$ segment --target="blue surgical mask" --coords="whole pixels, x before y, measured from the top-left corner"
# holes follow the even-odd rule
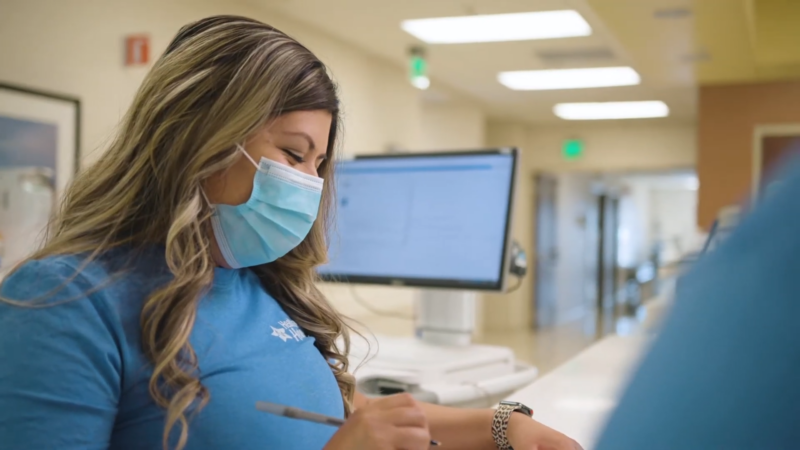
[[[282,257],[300,244],[308,234],[318,214],[323,186],[323,179],[305,174],[287,166],[262,157],[259,165],[246,153],[242,147],[236,146],[257,168],[251,195],[246,203],[234,206],[219,204],[214,206],[215,210],[212,220],[213,231],[222,255],[231,268],[250,267],[272,262]]]

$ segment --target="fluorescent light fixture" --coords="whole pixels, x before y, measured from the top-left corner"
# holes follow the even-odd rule
[[[641,83],[641,77],[632,67],[607,67],[605,68],[587,68],[577,69],[520,71],[502,72],[498,74],[498,81],[505,86],[513,90],[545,90],[590,88],[637,85]]]
[[[577,11],[571,10],[487,15],[478,15],[436,18],[406,20],[401,23],[401,28],[410,34],[429,44],[449,44],[532,40],[588,36],[592,34],[591,26]]]
[[[593,103],[567,103],[557,104],[554,108],[554,113],[559,117],[566,120],[600,120],[654,118],[665,117],[669,116],[669,108],[663,101],[639,101],[637,102],[615,102]]]
[[[421,90],[427,90],[430,86],[430,79],[426,76],[416,76],[411,78],[411,84],[415,87]]]

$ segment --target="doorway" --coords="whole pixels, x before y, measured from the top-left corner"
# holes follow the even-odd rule
[[[596,304],[598,311],[605,311],[611,309],[615,305],[618,288],[618,266],[617,262],[619,215],[619,198],[608,194],[600,194],[598,198],[598,218],[597,227],[598,231],[597,252],[597,291]]]
[[[594,311],[595,295],[597,288],[597,255],[598,223],[597,200],[592,188],[595,176],[591,174],[572,173],[568,174],[539,174],[536,179],[536,189],[535,250],[536,266],[534,298],[535,318],[534,324],[536,328],[558,326],[579,321]]]
[[[632,314],[643,303],[658,295],[661,281],[671,277],[683,259],[695,251],[703,239],[696,225],[697,194],[698,180],[692,170],[676,170],[667,172],[585,173],[540,174],[536,178],[536,209],[534,237],[535,287],[530,300],[535,311],[533,323],[535,328],[559,326],[597,315],[612,319],[605,323],[613,325],[615,314]],[[597,328],[602,333],[608,332],[606,325]]]
[[[547,174],[538,174],[536,178],[535,233],[535,267],[534,328],[546,327],[555,323],[557,312],[557,294],[558,236],[557,202],[558,194],[558,181],[555,176]]]
[[[756,200],[767,192],[775,180],[776,176],[780,175],[780,170],[790,158],[796,157],[800,152],[800,124],[796,125],[760,126],[756,128],[755,135],[753,164],[753,198]]]

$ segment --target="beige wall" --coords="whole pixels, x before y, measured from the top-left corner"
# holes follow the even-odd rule
[[[467,150],[485,147],[485,141],[486,115],[478,105],[466,102],[448,102],[446,103],[425,103],[422,110],[421,131],[422,138],[420,148],[427,151],[452,150]]]
[[[504,122],[490,122],[487,127],[487,144],[493,146],[519,146],[523,152],[523,169],[521,173],[513,236],[528,250],[531,269],[521,289],[507,296],[493,296],[485,300],[483,311],[485,327],[490,330],[519,329],[530,325],[533,313],[533,281],[535,277],[535,251],[534,244],[535,192],[534,177],[537,172],[587,172],[651,170],[694,167],[696,151],[696,128],[690,125],[666,125],[650,122],[614,122],[568,125],[542,128]],[[561,156],[561,144],[564,139],[578,138],[584,140],[586,147],[585,157],[578,161],[565,161]]]
[[[329,65],[340,86],[345,116],[345,139],[343,149],[345,153],[384,151],[391,144],[407,147],[419,147],[420,133],[421,99],[418,91],[408,84],[404,70],[372,57],[353,47],[303,25],[268,11],[225,0],[124,1],[120,0],[3,0],[0,22],[0,80],[81,97],[84,109],[83,140],[82,150],[87,162],[92,159],[91,153],[103,145],[126,109],[148,68],[127,68],[123,66],[123,38],[128,33],[148,33],[152,38],[152,53],[158,57],[181,26],[191,21],[214,14],[239,14],[253,17],[275,25],[307,45]]]
[[[490,121],[487,125],[486,134],[487,146],[492,147],[515,146],[522,149],[519,177],[512,224],[513,236],[528,253],[529,266],[533,261],[531,251],[533,248],[533,234],[529,231],[532,225],[531,217],[534,199],[533,175],[527,167],[531,164],[529,160],[533,154],[526,151],[529,129],[522,125]],[[531,269],[520,288],[512,294],[500,294],[484,295],[481,315],[484,331],[511,331],[526,328],[531,324],[531,304],[532,294]]]
[[[148,68],[127,68],[123,66],[123,39],[126,34],[145,33],[151,35],[151,51],[154,57],[160,55],[182,25],[209,15],[232,14],[249,16],[276,26],[304,43],[328,65],[339,85],[343,105],[345,130],[342,151],[346,154],[382,152],[393,146],[407,149],[477,147],[482,145],[484,120],[479,108],[453,96],[454,102],[429,108],[424,106],[420,93],[407,82],[405,68],[388,63],[316,30],[268,10],[242,4],[233,0],[136,0],[1,0],[0,9],[0,81],[76,96],[81,99],[83,110],[82,164],[87,164],[96,158],[130,103]],[[399,309],[410,316],[412,291],[386,288],[358,288],[361,295],[383,309]],[[351,291],[341,286],[326,286],[325,289],[339,309],[346,314],[360,318],[370,316],[355,302]]]
[[[627,123],[619,122],[539,128],[530,129],[525,150],[528,155],[529,168],[535,170],[564,171],[599,171],[646,170],[694,167],[696,160],[696,127],[692,125],[659,125],[647,122],[635,122]],[[567,161],[561,157],[561,147],[563,140],[576,138],[584,140],[586,150],[585,157],[577,161]]]

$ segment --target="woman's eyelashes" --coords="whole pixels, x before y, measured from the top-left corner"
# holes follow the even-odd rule
[[[283,152],[297,163],[301,163],[305,162],[304,158],[300,155],[293,151],[286,149],[281,149]]]
[[[292,165],[297,164],[302,164],[306,162],[305,158],[296,152],[291,150],[282,148],[281,150],[292,160]],[[314,166],[315,166],[315,169],[319,170],[320,166],[325,162],[326,158],[319,158]]]

